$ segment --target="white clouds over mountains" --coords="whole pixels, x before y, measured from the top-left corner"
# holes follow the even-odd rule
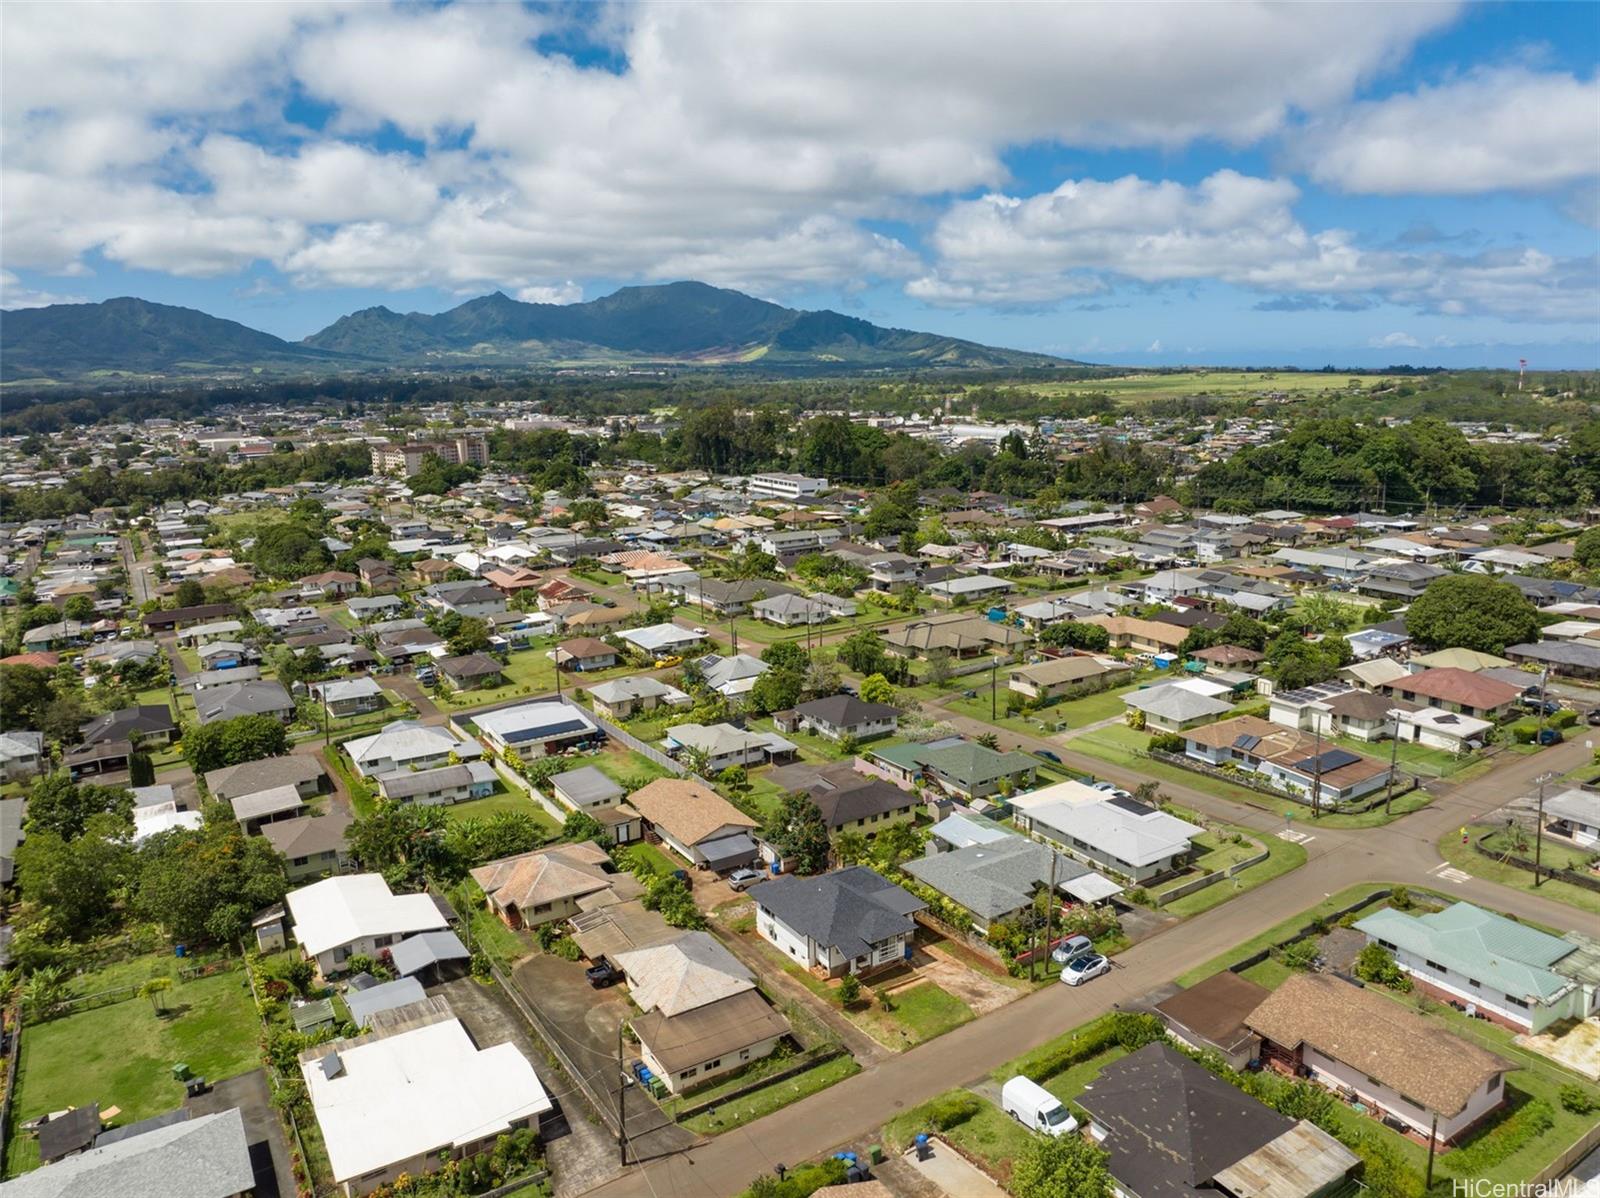
[[[1582,269],[1521,245],[1476,257],[1363,248],[1349,233],[1303,226],[1296,183],[1221,170],[1193,186],[1140,178],[1074,179],[1039,195],[1014,195],[1005,155],[1019,145],[1180,150],[1197,142],[1278,152],[1292,171],[1339,190],[1383,194],[1553,188],[1593,178],[1600,131],[1593,82],[1523,71],[1476,75],[1372,103],[1351,100],[1455,14],[1448,5],[656,5],[585,10],[585,29],[516,6],[21,4],[4,8],[4,242],[7,267],[71,274],[97,253],[123,265],[189,275],[228,274],[265,260],[301,286],[502,288],[557,300],[578,299],[583,278],[697,278],[764,291],[899,282],[911,295],[939,304],[1032,304],[1115,287],[1212,279],[1274,295],[1388,298],[1434,312],[1570,319],[1595,305]],[[599,44],[594,63],[545,48],[577,39]]]

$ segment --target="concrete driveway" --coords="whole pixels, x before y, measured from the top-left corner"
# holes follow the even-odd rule
[[[461,978],[427,988],[430,995],[444,995],[480,1049],[503,1043],[513,1043],[531,1063],[549,1095],[555,1100],[560,1118],[545,1120],[542,1133],[557,1195],[579,1194],[615,1178],[622,1170],[614,1138],[595,1113],[581,1090],[550,1061],[548,1049],[538,1040],[510,997],[497,985],[485,986],[470,978]]]
[[[297,1191],[283,1127],[271,1103],[271,1088],[263,1068],[215,1083],[206,1093],[184,1101],[194,1117],[240,1108],[252,1167],[255,1174],[254,1191],[257,1198],[291,1198]]]
[[[624,1103],[624,1119],[631,1160],[650,1160],[673,1153],[694,1143],[698,1137],[673,1123],[637,1084],[625,1085],[617,1064],[619,1026],[634,1010],[619,986],[596,991],[587,984],[582,965],[542,953],[519,963],[511,976],[521,995],[542,1019],[544,1026],[535,1029],[551,1038],[570,1071],[576,1071],[591,1103],[614,1129],[619,1090]],[[636,1055],[623,1046],[624,1067]]]

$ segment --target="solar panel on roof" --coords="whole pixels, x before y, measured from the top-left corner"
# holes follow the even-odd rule
[[[1249,734],[1241,734],[1233,741],[1233,747],[1247,752],[1253,749],[1262,740],[1260,736]]]
[[[1152,814],[1153,809],[1133,799],[1120,796],[1113,796],[1106,801],[1111,805],[1132,814],[1142,816]]]
[[[1310,756],[1296,763],[1294,768],[1303,772],[1314,773],[1319,770],[1326,772],[1359,762],[1361,757],[1344,749],[1333,749],[1324,752],[1320,757]]]

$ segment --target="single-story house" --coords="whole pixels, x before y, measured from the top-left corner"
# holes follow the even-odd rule
[[[868,868],[856,866],[810,878],[787,874],[752,887],[748,893],[756,903],[757,933],[805,967],[825,977],[871,973],[896,964],[910,956],[915,935],[915,913],[926,908],[922,900]]]
[[[248,682],[239,682],[211,688],[195,696],[197,715],[203,725],[249,715],[269,715],[287,724],[294,719],[296,708],[293,700],[280,682],[273,680],[260,680]]]
[[[705,636],[671,623],[663,623],[642,628],[628,629],[618,632],[618,637],[629,644],[633,649],[644,657],[657,658],[666,655],[685,655],[704,642]]]
[[[591,637],[579,637],[563,642],[551,651],[551,657],[559,668],[570,671],[591,671],[609,668],[617,665],[617,651],[604,641]]]
[[[823,623],[841,614],[834,604],[825,603],[820,598],[790,593],[766,597],[753,603],[752,610],[755,618],[783,627]]]
[[[923,584],[923,589],[935,599],[953,604],[996,599],[1015,591],[1016,584],[1006,580],[982,574],[956,576],[940,581]]]
[[[640,813],[646,830],[688,862],[720,873],[750,864],[757,859],[758,848],[751,834],[759,825],[720,796],[699,783],[683,778],[660,778],[633,792],[627,803]]]
[[[327,1151],[333,1179],[353,1198],[392,1182],[403,1174],[415,1177],[436,1171],[441,1159],[456,1160],[492,1149],[499,1136],[520,1128],[534,1128],[553,1105],[532,1066],[514,1043],[506,1042],[481,1050],[447,1005],[377,1032],[318,1045],[299,1054],[300,1069]]]
[[[206,788],[214,798],[228,802],[236,797],[286,785],[294,787],[302,798],[309,798],[318,793],[326,776],[319,761],[313,756],[302,754],[288,754],[221,768],[207,772],[204,777]]]
[[[846,769],[840,771],[837,782],[823,778],[808,793],[820,811],[831,837],[847,831],[859,833],[869,838],[893,824],[912,821],[921,805],[916,795],[880,779],[865,779]]]
[[[471,761],[416,770],[403,769],[375,776],[380,796],[388,801],[423,806],[449,805],[486,797],[493,793],[498,781],[493,765],[482,761]]]
[[[1131,692],[1122,697],[1128,710],[1144,713],[1146,729],[1163,732],[1181,732],[1210,722],[1232,711],[1232,704],[1199,692],[1185,679]]]
[[[96,1103],[54,1117],[39,1128],[40,1154],[50,1164],[15,1177],[3,1187],[8,1198],[96,1198],[100,1195],[115,1195],[120,1198],[237,1198],[259,1192],[241,1109],[236,1107],[200,1116],[187,1107],[110,1130],[102,1130],[102,1117]],[[55,1129],[67,1131],[68,1137],[57,1140]],[[69,1155],[57,1155],[66,1145],[72,1145]]]
[[[591,765],[553,775],[549,781],[550,788],[557,800],[573,810],[584,810],[613,807],[625,798],[627,792],[606,773]]]
[[[377,734],[347,740],[342,747],[360,775],[370,778],[404,769],[423,769],[446,764],[452,753],[461,759],[481,758],[482,750],[476,741],[458,739],[443,728],[427,726],[413,720],[398,720],[385,725]]]
[[[1508,646],[1504,655],[1515,663],[1543,667],[1548,666],[1552,674],[1587,679],[1600,678],[1600,644],[1577,642],[1545,641]]]
[[[1090,803],[1055,801],[1018,810],[1017,824],[1032,835],[1056,845],[1088,864],[1141,884],[1167,876],[1183,868],[1191,857],[1193,840],[1204,829],[1132,799],[1113,797]]]
[[[663,742],[672,753],[690,750],[705,755],[707,773],[715,774],[731,766],[761,765],[796,753],[796,746],[777,734],[743,730],[726,723],[707,725],[684,723],[667,728]]]
[[[910,658],[929,657],[942,653],[954,658],[972,658],[992,649],[1010,650],[1025,644],[1031,639],[1028,633],[1008,623],[998,623],[976,615],[951,615],[913,622],[898,628],[891,628],[882,635],[890,652]]]
[[[341,718],[378,710],[384,706],[386,701],[382,690],[378,683],[370,677],[353,678],[311,683],[309,690],[313,696],[321,701],[328,714],[336,718]]]
[[[126,741],[136,738],[146,745],[159,745],[170,744],[176,736],[178,730],[169,706],[165,704],[144,704],[104,714],[88,721],[80,727],[81,743],[88,744],[111,740]]]
[[[1067,894],[1075,901],[1087,903],[1100,902],[1120,892],[1122,888],[1083,865],[1023,836],[1012,834],[990,843],[977,844],[908,861],[904,870],[966,910],[972,917],[974,930],[985,935],[994,924],[1016,918],[1031,907],[1039,891],[1048,889],[1053,876],[1057,892]]]
[[[1362,1161],[1316,1124],[1282,1115],[1165,1043],[1149,1044],[1103,1068],[1076,1099],[1088,1117],[1087,1134],[1106,1154],[1114,1192],[1132,1198],[1152,1198],[1196,1194],[1311,1198],[1344,1192]]]
[[[14,728],[0,733],[0,781],[7,782],[27,780],[39,774],[45,761],[42,732]]]
[[[1600,850],[1600,794],[1586,789],[1570,789],[1545,798],[1544,811],[1547,830],[1566,837],[1575,844],[1593,850]]]
[[[368,1028],[378,1013],[425,1001],[427,996],[420,982],[416,978],[402,977],[390,981],[367,986],[359,989],[352,985],[345,991],[345,1000],[349,1010],[352,1023],[358,1028]]]
[[[1086,617],[1084,622],[1098,625],[1106,629],[1110,637],[1110,647],[1148,655],[1177,652],[1188,635],[1189,629],[1167,622],[1120,615],[1097,615]]]
[[[286,898],[296,940],[325,977],[338,971],[352,955],[374,956],[381,950],[412,933],[446,928],[449,923],[434,900],[427,894],[394,895],[380,874],[335,876],[289,892]]]
[[[64,751],[62,761],[73,780],[128,770],[128,760],[135,750],[128,740],[109,740],[75,746]]]
[[[193,693],[197,694],[215,687],[237,683],[258,681],[262,675],[259,666],[250,665],[225,668],[205,669],[191,675],[184,681],[184,685]]]
[[[603,739],[604,735],[588,714],[576,706],[557,701],[536,701],[473,716],[480,737],[496,751],[502,753],[514,748],[523,758],[536,758],[555,751]]]
[[[459,691],[495,687],[504,681],[502,662],[484,653],[472,653],[464,655],[447,657],[437,661],[437,669],[451,687]]]
[[[347,834],[352,818],[336,811],[319,816],[302,816],[267,823],[260,828],[260,835],[287,859],[286,874],[292,884],[348,872],[351,863],[348,853]]]
[[[576,844],[561,844],[491,862],[471,870],[471,875],[485,893],[487,905],[508,927],[519,929],[568,919],[579,912],[579,901],[587,896],[624,887],[622,897],[633,897],[630,876],[616,873],[607,853],[591,840]]]
[[[768,664],[747,653],[725,655],[709,654],[697,659],[695,663],[707,688],[731,700],[747,694],[753,687],[757,679],[770,668]]]
[[[1090,684],[1105,683],[1131,674],[1131,667],[1111,660],[1085,655],[1069,655],[1017,668],[1008,675],[1008,689],[1036,702],[1051,703]]]
[[[1400,739],[1455,753],[1465,753],[1485,746],[1494,727],[1491,721],[1431,707],[1413,708],[1402,700],[1390,700],[1391,706],[1400,709],[1399,731]]]
[[[899,709],[887,704],[866,702],[851,695],[839,694],[801,704],[792,709],[792,729],[779,722],[780,731],[807,730],[838,742],[847,735],[859,741],[894,733],[898,727]]]
[[[1448,1002],[1471,1004],[1481,1016],[1521,1033],[1537,1034],[1553,1023],[1568,1019],[1582,1020],[1600,1011],[1600,943],[1576,935],[1560,938],[1465,902],[1456,902],[1441,911],[1415,916],[1391,908],[1378,911],[1355,923],[1355,929],[1390,952],[1418,991]]]
[[[1166,1024],[1170,1036],[1197,1051],[1215,1051],[1233,1068],[1241,1071],[1259,1055],[1259,1039],[1247,1025],[1248,1018],[1270,993],[1266,988],[1231,970],[1224,969],[1156,1003],[1153,1008]]]
[[[1314,790],[1320,807],[1345,803],[1387,787],[1391,773],[1389,763],[1324,743],[1319,753],[1316,736],[1253,716],[1240,716],[1183,732],[1186,756],[1215,767],[1230,763],[1283,791],[1287,797],[1311,804]]]
[[[693,704],[691,696],[651,675],[637,675],[607,681],[584,688],[590,697],[595,713],[603,718],[614,720],[626,720],[641,712],[650,711],[662,705],[683,706]]]
[[[1505,1060],[1380,994],[1350,984],[1330,974],[1296,973],[1285,981],[1252,1012],[1246,1024],[1262,1040],[1261,1059],[1267,1065],[1295,1077],[1306,1077],[1339,1093],[1351,1096],[1404,1125],[1410,1134],[1427,1142],[1437,1119],[1437,1143],[1444,1147],[1456,1141],[1507,1102],[1503,1078],[1513,1068]]]
[[[969,801],[1001,793],[1025,790],[1034,782],[1038,760],[1020,752],[999,752],[960,737],[946,737],[926,743],[908,743],[871,750],[864,755],[864,769],[903,787],[932,786],[956,798]]]
[[[247,834],[255,833],[264,825],[280,819],[289,819],[301,815],[305,807],[304,800],[294,785],[282,785],[257,792],[236,796],[230,803],[234,816]]]

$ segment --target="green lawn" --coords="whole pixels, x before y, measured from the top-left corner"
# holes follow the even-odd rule
[[[1139,756],[1148,744],[1150,733],[1115,724],[1089,732],[1070,741],[1066,750],[1094,757],[1111,764],[1133,769],[1154,780],[1170,782],[1235,802],[1279,813],[1293,809],[1296,821],[1336,828],[1368,828],[1380,826],[1427,806],[1432,797],[1418,789],[1396,797],[1387,816],[1381,806],[1368,812],[1324,814],[1313,819],[1309,806],[1281,796],[1277,796],[1228,782],[1212,775]]]
[[[776,1082],[684,1121],[684,1126],[700,1134],[713,1135],[744,1125],[860,1072],[860,1065],[846,1053],[816,1065],[790,1078]],[[690,1101],[697,1104],[715,1095],[716,1087],[690,1097]],[[749,1082],[749,1076],[741,1076],[736,1083],[729,1083],[726,1088],[731,1089]]]
[[[503,671],[506,681],[502,686],[457,692],[441,687],[429,692],[437,705],[448,710],[483,707],[521,697],[530,697],[552,692],[555,688],[555,666],[542,649],[529,649],[512,653]]]
[[[1003,683],[996,693],[994,707],[997,715],[991,717],[991,696],[987,674],[972,676],[968,688],[977,691],[975,698],[952,697],[944,700],[941,706],[951,713],[990,724],[996,727],[1027,736],[1040,736],[1045,730],[1039,727],[1039,720],[1051,725],[1059,721],[1052,710],[1043,711],[1031,720],[1018,715],[1008,715],[1005,703],[1007,692]],[[976,681],[981,678],[982,685]]]
[[[625,788],[672,775],[670,770],[619,744],[608,743],[605,749],[594,753],[577,755],[565,760],[563,773],[589,766],[597,768],[612,780]]]
[[[935,1130],[928,1117],[928,1110],[949,1095],[942,1095],[928,1103],[905,1112],[884,1125],[884,1138],[891,1151],[901,1152],[910,1145],[919,1132],[928,1132],[936,1134],[978,1163],[992,1176],[1003,1183],[1009,1179],[1013,1163],[1029,1146],[1032,1134],[993,1103],[984,1101],[979,1112],[967,1121],[942,1131]],[[949,1093],[967,1093],[958,1089]]]
[[[639,840],[627,846],[625,850],[633,865],[646,865],[654,875],[665,876],[684,866],[676,861],[663,851],[655,846]]]
[[[1115,1061],[1127,1055],[1129,1051],[1118,1045],[1114,1045],[1104,1051],[1072,1066],[1044,1082],[1044,1088],[1064,1103],[1075,1101],[1089,1084],[1096,1079],[1102,1070]]]
[[[1469,845],[1462,845],[1458,831],[1451,830],[1438,841],[1439,852],[1451,865],[1480,878],[1516,889],[1540,894],[1544,897],[1590,912],[1600,914],[1600,893],[1556,879],[1545,881],[1536,888],[1532,872],[1484,856]],[[1469,836],[1482,835],[1483,829],[1469,826]],[[1526,855],[1531,859],[1531,849]]]
[[[830,762],[844,760],[853,760],[854,755],[842,752],[836,742],[808,731],[797,731],[793,733],[779,733],[771,717],[749,720],[750,729],[781,735],[799,747],[803,758]],[[864,742],[858,749],[863,750],[897,743],[894,739],[886,737]]]
[[[849,1014],[881,1043],[901,1050],[943,1034],[973,1019],[976,1015],[967,1004],[932,982],[924,982],[891,995],[892,1009],[886,1011],[876,1001],[867,1007],[865,999]]]
[[[562,827],[545,809],[522,792],[511,790],[498,783],[496,792],[487,797],[446,806],[444,810],[448,819],[456,821],[472,818],[485,818],[507,811],[531,816],[548,837],[555,838],[561,835]]]
[[[1247,891],[1300,867],[1307,860],[1307,851],[1303,845],[1295,844],[1270,836],[1258,837],[1268,850],[1269,856],[1267,860],[1251,866],[1229,878],[1166,904],[1160,910],[1183,918],[1191,918]],[[1226,856],[1237,861],[1256,852],[1254,845],[1248,843],[1243,846],[1226,845]],[[1222,865],[1202,859],[1202,863],[1220,869]]]
[[[762,774],[757,773],[750,776],[751,791],[748,796],[760,812],[760,817],[764,819],[775,814],[780,810],[783,797],[787,792]]]
[[[165,996],[170,1015],[158,1016],[147,999],[137,998],[24,1028],[13,1125],[48,1112],[91,1102],[121,1107],[123,1124],[156,1115],[181,1106],[184,1087],[172,1077],[172,1064],[186,1062],[193,1073],[214,1081],[244,1073],[257,1066],[259,1024],[243,971],[234,971],[177,985]],[[15,1135],[7,1151],[7,1174],[38,1166],[37,1143],[31,1136]]]

